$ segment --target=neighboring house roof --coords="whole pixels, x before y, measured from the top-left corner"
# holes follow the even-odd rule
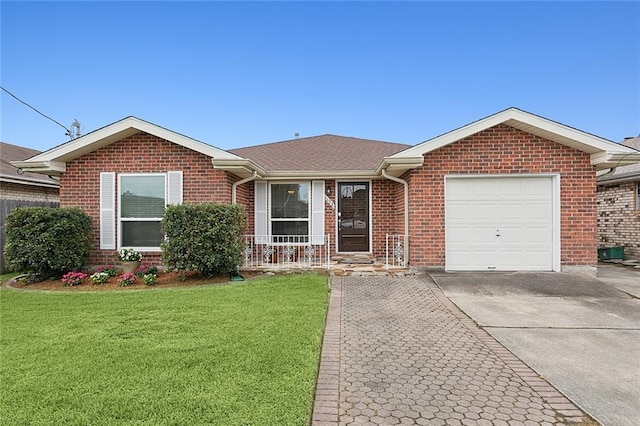
[[[130,116],[58,146],[24,161],[12,162],[15,166],[38,173],[53,175],[58,175],[66,171],[66,162],[72,160],[122,139],[140,132],[145,132],[213,158],[238,159],[240,158],[228,152],[135,117]]]
[[[260,166],[271,175],[278,173],[295,172],[324,173],[339,172],[343,174],[351,174],[361,172],[373,173],[383,158],[410,147],[410,145],[349,137],[327,134],[319,136],[308,137],[242,148],[229,150],[234,154],[252,161]]]
[[[545,118],[516,108],[509,108],[502,111],[424,142],[420,144],[391,156],[391,158],[399,159],[409,157],[421,156],[427,153],[497,125],[504,124],[526,132],[582,151],[591,155],[591,163],[598,169],[604,169],[621,165],[636,163],[640,161],[640,154],[633,149]]]
[[[619,167],[615,167],[613,171],[600,176],[598,179],[598,184],[612,183],[633,180],[640,180],[640,162],[635,164],[625,165]],[[621,145],[640,151],[640,135],[634,138],[628,138],[621,142]]]
[[[11,161],[17,161],[26,159],[40,153],[40,151],[3,142],[0,142],[0,181],[14,183],[38,186],[58,188],[59,184],[57,181],[37,173],[23,172],[9,163]]]

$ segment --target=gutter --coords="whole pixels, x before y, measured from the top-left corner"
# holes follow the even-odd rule
[[[408,262],[408,254],[409,232],[409,201],[408,182],[402,179],[391,175],[387,173],[386,169],[381,169],[382,176],[388,179],[398,183],[402,184],[404,188],[404,220],[405,224],[404,239],[404,252],[405,266]]]
[[[240,185],[256,179],[257,175],[258,175],[257,171],[253,171],[253,175],[233,183],[232,188],[232,205],[235,205],[237,200],[237,187]]]

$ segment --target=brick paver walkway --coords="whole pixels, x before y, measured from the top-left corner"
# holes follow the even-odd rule
[[[312,425],[391,424],[446,425],[512,425],[597,424],[466,316],[446,297],[428,277],[345,276],[332,278],[332,290],[312,421]]]

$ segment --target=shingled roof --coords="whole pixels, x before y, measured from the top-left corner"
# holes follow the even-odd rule
[[[10,182],[28,184],[33,184],[43,186],[57,187],[60,185],[57,182],[41,174],[27,172],[19,173],[18,169],[8,163],[11,161],[24,160],[34,156],[40,153],[40,151],[11,144],[0,142],[0,154],[1,158],[0,165],[0,180]]]
[[[410,147],[410,145],[326,134],[318,136],[302,138],[230,150],[228,151],[243,158],[249,159],[268,171],[354,171],[375,170],[383,158],[401,151]]]

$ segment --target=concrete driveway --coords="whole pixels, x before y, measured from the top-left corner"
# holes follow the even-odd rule
[[[639,425],[640,419],[640,271],[616,265],[599,265],[597,278],[588,275],[564,273],[436,273],[431,276],[447,296],[461,309],[495,338],[603,425]]]

